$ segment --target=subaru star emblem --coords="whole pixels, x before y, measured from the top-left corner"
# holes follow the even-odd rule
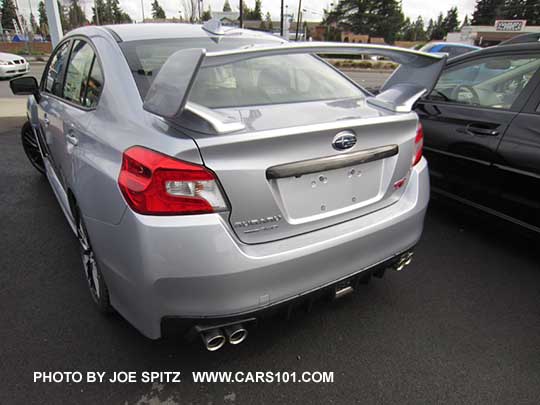
[[[344,150],[352,148],[356,144],[357,140],[356,135],[351,131],[342,131],[333,138],[332,145],[335,149],[340,150]]]

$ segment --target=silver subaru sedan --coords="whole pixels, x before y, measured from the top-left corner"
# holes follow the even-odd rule
[[[387,46],[317,42],[291,43],[264,33],[224,27],[214,20],[204,25],[152,24],[83,27],[70,32],[56,47],[39,82],[33,77],[16,78],[9,83],[15,94],[28,94],[28,121],[22,129],[22,145],[32,165],[47,177],[71,228],[79,240],[84,272],[93,302],[101,312],[117,311],[143,334],[154,340],[175,329],[190,337],[199,336],[210,351],[243,341],[254,322],[269,312],[311,302],[321,296],[343,297],[372,275],[381,276],[389,268],[400,270],[411,261],[412,250],[421,235],[429,196],[428,165],[422,157],[423,133],[416,114],[411,110],[416,100],[431,90],[445,62],[443,57]],[[357,54],[382,55],[401,64],[376,96],[363,89],[316,55]]]

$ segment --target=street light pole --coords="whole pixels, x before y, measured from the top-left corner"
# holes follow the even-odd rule
[[[141,0],[141,4],[142,16],[142,22],[144,23],[145,18],[144,11],[144,0]]]
[[[300,20],[301,10],[301,6],[302,0],[299,0],[299,5],[298,9],[297,22],[296,32],[296,36],[295,40],[298,41],[299,29]]]
[[[280,27],[280,36],[283,37],[284,33],[284,0],[281,0],[281,10]]]
[[[243,28],[243,0],[240,0],[239,3],[239,9],[240,7],[239,14],[239,22],[240,28]]]

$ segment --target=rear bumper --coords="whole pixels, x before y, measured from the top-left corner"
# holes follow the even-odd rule
[[[161,319],[167,317],[196,318],[213,318],[237,316],[267,308],[317,290],[388,260],[414,246],[420,238],[429,197],[429,181],[426,161],[422,160],[414,169],[401,199],[393,205],[359,218],[323,229],[283,240],[257,245],[248,245],[240,243],[223,218],[217,214],[176,217],[159,217],[141,216],[128,210],[119,225],[114,226],[86,218],[87,227],[103,273],[110,290],[112,303],[119,312],[145,335],[151,338],[159,338],[161,334]]]

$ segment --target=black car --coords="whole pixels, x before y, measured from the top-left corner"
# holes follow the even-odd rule
[[[470,205],[516,223],[540,233],[540,42],[492,47],[451,59],[448,63],[433,91],[417,103],[415,110],[419,115],[424,128],[425,155],[429,162],[433,191]]]

